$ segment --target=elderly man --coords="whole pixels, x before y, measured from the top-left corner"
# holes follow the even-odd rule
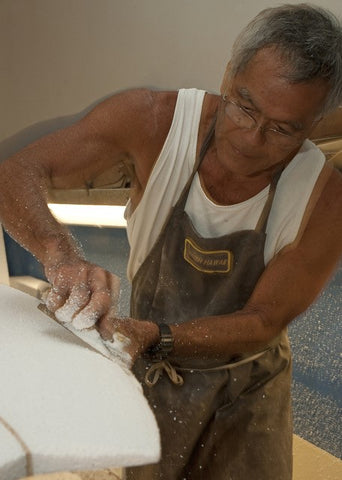
[[[329,278],[341,254],[341,214],[342,184],[340,174],[326,163],[322,153],[307,138],[320,120],[340,104],[342,97],[342,29],[334,17],[322,9],[303,4],[264,10],[246,27],[235,42],[219,96],[193,89],[176,92],[127,91],[104,101],[77,124],[39,140],[0,165],[1,220],[10,234],[38,258],[52,287],[46,304],[63,321],[72,321],[77,328],[96,326],[104,338],[118,342],[126,336],[123,346],[153,408],[161,430],[162,456],[161,463],[127,470],[127,479],[287,480],[291,478],[291,422],[290,403],[291,359],[285,326],[312,303]],[[131,318],[116,318],[113,312],[119,281],[113,274],[87,262],[69,232],[52,217],[46,204],[47,187],[79,187],[120,161],[135,167],[132,194],[126,211],[131,252],[127,273],[132,282]]]

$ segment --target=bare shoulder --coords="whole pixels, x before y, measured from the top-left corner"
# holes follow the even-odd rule
[[[340,136],[342,131],[342,107],[338,107],[338,108],[331,112],[327,115],[320,121],[312,132],[309,138],[316,139],[320,139],[332,137],[336,136]]]
[[[100,137],[101,141],[111,148],[129,155],[134,164],[135,172],[141,186],[146,182],[155,161],[163,145],[171,125],[177,98],[177,91],[156,91],[144,88],[119,92],[100,103],[83,119],[82,123],[89,136]]]
[[[286,264],[302,268],[310,273],[310,282],[317,285],[321,288],[334,270],[342,255],[342,218],[341,214],[342,194],[342,175],[337,169],[328,167],[325,174],[328,176],[324,179],[323,186],[309,209],[306,213],[306,218],[302,226],[302,232],[294,243],[283,248],[277,258],[284,257]]]
[[[299,251],[302,258],[312,259],[312,261],[317,263],[322,271],[332,271],[342,255],[342,217],[341,213],[342,197],[342,174],[336,169],[333,168],[316,202],[304,231],[302,238],[299,244]]]
[[[341,212],[342,190],[342,176],[337,170],[333,169],[327,179],[311,211],[303,232],[299,239],[292,244],[284,247],[269,263],[249,301],[247,307],[257,308],[274,328],[276,334],[294,318],[306,309],[316,298],[331,277],[341,257],[342,251],[342,219]]]
[[[98,104],[84,119],[84,123],[95,128],[100,128],[104,134],[106,131],[117,138],[121,137],[123,141],[133,143],[143,137],[153,138],[163,137],[168,131],[170,127],[177,98],[177,92],[163,92],[155,91],[144,88],[127,90],[115,94]]]
[[[330,223],[337,228],[342,228],[342,217],[341,213],[342,197],[342,176],[341,172],[331,166],[331,172],[326,182],[314,211],[314,216],[318,218],[324,224]]]
[[[32,172],[35,168],[46,181],[55,188],[75,188],[81,185],[90,184],[101,175],[105,175],[107,171],[122,165],[123,159],[127,159],[128,167],[134,169],[133,173],[142,187],[146,181],[157,156],[161,149],[171,124],[178,92],[157,92],[146,89],[135,89],[117,93],[100,102],[86,115],[82,119],[66,128],[54,132],[41,138],[14,155],[1,165],[2,171],[6,168],[10,170],[22,168],[25,172],[29,163]]]

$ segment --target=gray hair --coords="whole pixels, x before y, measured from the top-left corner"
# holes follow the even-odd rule
[[[258,51],[265,47],[275,47],[286,61],[286,69],[285,78],[291,83],[310,82],[317,79],[322,79],[328,81],[330,85],[330,90],[325,100],[322,113],[326,113],[338,107],[342,102],[342,26],[340,21],[328,10],[312,5],[304,3],[295,5],[286,4],[279,7],[265,9],[261,12],[245,27],[237,38],[233,46],[229,74],[230,78],[234,77],[238,72],[243,71],[247,64]]]

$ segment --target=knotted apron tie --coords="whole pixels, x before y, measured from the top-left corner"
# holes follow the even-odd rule
[[[156,384],[164,371],[166,372],[171,382],[178,386],[183,385],[184,381],[181,375],[179,375],[174,367],[166,360],[162,360],[155,362],[151,365],[147,371],[144,379],[147,386],[152,387]]]

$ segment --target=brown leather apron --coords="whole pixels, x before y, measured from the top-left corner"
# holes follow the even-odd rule
[[[224,363],[193,358],[169,358],[170,362],[153,363],[149,358],[139,358],[134,367],[134,372],[143,385],[145,394],[156,416],[161,433],[162,459],[158,464],[126,469],[126,480],[150,480],[154,479],[175,480],[290,480],[292,476],[292,429],[290,401],[291,363],[287,336],[285,332],[263,351],[228,357]],[[156,243],[133,279],[131,303],[131,317],[152,320],[157,323],[181,323],[197,317],[230,313],[242,308],[250,296],[264,268],[265,230],[277,180],[271,186],[269,196],[255,230],[245,230],[215,238],[204,238],[196,231],[184,209],[191,182],[205,153],[213,131],[213,126],[208,135],[192,175],[163,229]]]

